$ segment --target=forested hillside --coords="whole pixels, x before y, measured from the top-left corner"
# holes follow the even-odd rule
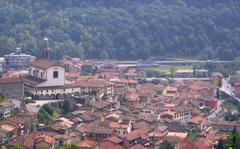
[[[49,38],[50,46],[53,58],[59,59],[65,56],[99,59],[109,58],[122,60],[125,59],[146,59],[152,57],[164,58],[167,57],[180,57],[204,59],[215,59],[230,60],[240,55],[240,0],[0,0],[0,55],[14,51],[16,46],[22,47],[23,51],[29,53],[40,56],[41,39],[46,36]]]

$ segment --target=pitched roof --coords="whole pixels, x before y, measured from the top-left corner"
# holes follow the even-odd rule
[[[44,59],[38,59],[40,60],[33,61],[31,64],[31,66],[36,67],[43,69],[46,69],[53,66],[61,66],[59,63],[52,61]]]
[[[143,146],[144,145],[139,144],[137,144],[133,146],[128,149],[148,149]]]
[[[109,127],[114,129],[118,128],[127,129],[128,127],[128,125],[124,124],[120,124],[117,122],[110,122],[109,125]]]
[[[4,132],[10,132],[16,129],[16,127],[11,126],[13,125],[6,124],[2,124],[4,125],[0,125],[0,130]]]
[[[102,101],[94,101],[89,104],[96,108],[101,109],[102,109],[110,105],[112,103],[110,103],[106,101],[100,100]]]
[[[17,83],[22,83],[23,82],[22,78],[18,77],[15,77],[11,78],[1,78],[0,80],[0,84],[4,84]]]
[[[92,148],[96,146],[98,144],[94,141],[88,140],[82,140],[84,141],[77,142],[76,145],[81,148]]]
[[[129,141],[130,141],[134,140],[138,138],[145,139],[149,137],[146,135],[146,131],[138,129],[135,130],[127,134],[122,135],[122,137]]]
[[[35,142],[37,144],[42,142],[46,142],[48,144],[53,144],[55,142],[54,138],[51,137],[46,135],[39,135],[41,136],[37,136]]]
[[[106,139],[104,139],[113,143],[118,144],[122,142],[123,140],[116,136],[112,136],[114,137],[110,137]]]

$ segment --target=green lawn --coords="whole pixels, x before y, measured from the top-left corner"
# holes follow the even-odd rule
[[[237,105],[232,104],[234,103],[227,102],[225,103],[224,104],[224,108],[228,111],[230,111],[238,107],[237,106]]]

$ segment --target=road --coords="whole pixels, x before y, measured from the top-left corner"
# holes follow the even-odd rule
[[[184,64],[199,64],[206,63],[219,64],[228,63],[232,63],[232,61],[227,61],[211,60],[165,60],[161,61],[152,61],[152,64],[177,64],[175,65]],[[117,61],[114,60],[110,61],[95,61],[97,65],[98,64],[102,64],[106,62],[109,62],[115,64],[122,64],[120,65],[129,64],[135,64],[134,67],[137,64],[144,64],[144,62],[138,61]],[[150,63],[145,63],[148,64]]]
[[[170,79],[167,78],[157,78],[153,77],[151,78],[146,78],[147,81],[151,81],[156,79],[159,80],[168,81],[166,80],[171,80],[171,79],[177,81],[184,81],[188,80],[199,81],[199,80],[204,81],[208,81],[211,79],[209,78],[168,78]]]

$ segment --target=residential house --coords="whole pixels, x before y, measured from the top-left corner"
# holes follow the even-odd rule
[[[55,142],[54,138],[51,137],[46,135],[41,135],[36,137],[35,136],[35,140],[34,145],[36,149],[54,149],[55,147]]]
[[[110,122],[109,124],[109,128],[113,129],[118,135],[122,135],[127,133],[128,124],[127,126],[127,124],[123,124],[116,122]]]
[[[125,148],[129,148],[137,144],[143,144],[147,146],[150,145],[151,139],[149,139],[149,136],[145,133],[148,133],[144,130],[137,129],[135,130],[134,130],[126,134],[119,136],[123,141],[124,139],[124,146]]]
[[[17,133],[17,128],[9,124],[1,124],[0,127],[0,136],[2,140],[1,144],[4,144],[5,145],[12,141],[16,139],[18,132]]]
[[[101,142],[100,143],[100,148],[103,149],[124,149],[123,145],[123,141],[120,137],[116,136],[111,137],[107,138]]]
[[[25,132],[29,133],[34,132],[36,131],[37,119],[37,115],[35,113],[26,111],[24,112],[22,112],[18,114],[18,117],[22,118],[22,120],[23,118],[25,123],[24,124]]]
[[[100,99],[105,95],[108,96],[112,96],[114,92],[114,84],[111,83],[107,81],[100,79],[90,79],[90,78],[86,80],[81,80],[76,83],[80,86],[81,90],[81,93],[84,94],[96,94],[97,97],[95,98]]]
[[[4,102],[6,101],[0,103],[0,119],[4,119],[8,118],[12,116],[12,112],[14,107],[14,104],[9,102]]]
[[[114,132],[114,130],[109,128],[92,126],[81,126],[78,130],[82,135],[84,140],[88,139],[90,140],[97,141],[101,141],[109,137],[113,136]]]
[[[178,106],[173,109],[169,109],[166,111],[164,111],[160,113],[161,117],[162,118],[166,118],[174,120],[174,121],[183,122],[183,123],[186,122],[190,121],[192,117],[192,114],[193,108],[190,107],[192,106]]]
[[[22,78],[20,77],[11,77],[13,78],[9,77],[11,78],[1,78],[0,81],[0,95],[2,95],[6,98],[23,98],[24,96],[24,83]]]
[[[113,109],[113,104],[107,101],[99,100],[101,101],[92,101],[90,104],[93,108],[94,111],[110,111],[111,109],[112,107]]]
[[[83,140],[78,142],[77,141],[76,145],[78,148],[79,149],[99,149],[99,145],[96,141],[88,140]]]
[[[173,97],[177,94],[178,90],[177,87],[171,86],[167,86],[163,91],[163,96],[169,97]]]

